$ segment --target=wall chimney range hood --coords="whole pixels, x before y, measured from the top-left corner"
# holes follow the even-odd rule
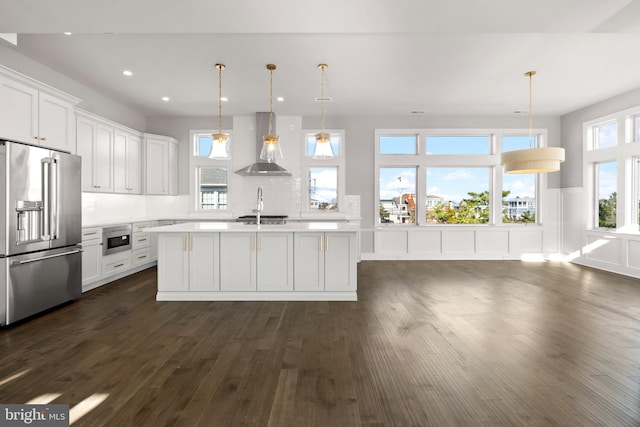
[[[259,158],[260,153],[263,142],[262,135],[265,135],[269,133],[269,112],[258,112],[256,115],[256,162],[246,167],[237,170],[236,173],[245,176],[291,176],[291,173],[282,167],[273,162],[268,162]],[[276,133],[275,126],[275,122],[273,125],[272,133]],[[273,116],[275,119],[275,114]]]

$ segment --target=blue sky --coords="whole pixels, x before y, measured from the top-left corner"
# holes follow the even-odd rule
[[[608,162],[604,163],[598,163],[598,199],[608,199],[612,193],[617,191],[617,166],[616,162]]]

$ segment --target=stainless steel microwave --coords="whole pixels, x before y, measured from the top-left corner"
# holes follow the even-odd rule
[[[132,249],[131,248],[131,234],[132,232],[130,223],[125,225],[120,225],[103,228],[103,255],[108,255]]]

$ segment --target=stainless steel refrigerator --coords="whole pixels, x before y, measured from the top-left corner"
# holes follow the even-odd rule
[[[0,242],[0,325],[6,325],[76,298],[81,294],[81,157],[74,155],[37,146],[3,140],[0,141]]]

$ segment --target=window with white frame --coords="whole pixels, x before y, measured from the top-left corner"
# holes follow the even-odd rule
[[[584,123],[584,150],[583,154],[584,184],[587,194],[586,212],[588,220],[587,228],[609,230],[614,229],[619,232],[639,233],[640,219],[640,164],[638,155],[640,151],[639,130],[640,106]]]
[[[301,164],[303,173],[302,188],[304,211],[311,213],[338,212],[344,199],[344,149],[345,133],[341,130],[325,130],[330,136],[330,143],[334,156],[329,158],[314,158],[314,150],[316,142],[315,135],[318,131],[304,130],[304,149]]]
[[[193,205],[197,211],[226,211],[229,206],[228,200],[229,196],[228,175],[231,165],[231,156],[225,157],[225,150],[217,150],[215,144],[220,144],[212,140],[212,134],[218,131],[203,130],[201,131],[191,131],[191,152],[190,167],[192,179],[189,181],[193,189],[190,193],[194,195]],[[231,143],[231,134],[228,141]]]
[[[529,223],[538,221],[539,199],[537,195],[540,177],[534,174],[519,176],[503,174],[498,155],[502,150],[509,151],[543,144],[546,134],[545,130],[536,130],[532,140],[528,137],[528,130],[470,130],[447,129],[435,130],[376,131],[377,150],[376,155],[378,224],[476,224]]]

